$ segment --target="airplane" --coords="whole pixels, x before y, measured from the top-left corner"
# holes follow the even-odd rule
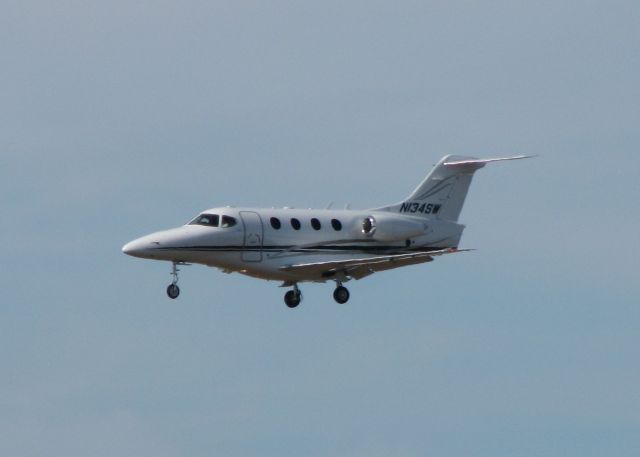
[[[490,162],[525,159],[533,156],[519,156],[484,159],[462,156],[448,155],[443,157],[410,195],[399,203],[367,210],[335,209],[254,208],[220,207],[205,210],[183,226],[150,234],[126,243],[122,249],[124,254],[145,259],[168,261],[172,263],[171,273],[173,280],[166,290],[168,298],[175,299],[179,296],[178,278],[179,266],[197,264],[215,267],[226,273],[235,272],[260,279],[282,281],[281,287],[290,287],[283,298],[289,308],[296,308],[303,298],[298,283],[335,281],[333,297],[341,305],[349,300],[351,294],[343,284],[353,279],[358,280],[381,271],[433,261],[435,257],[467,251],[458,248],[464,228],[458,221],[474,173]]]

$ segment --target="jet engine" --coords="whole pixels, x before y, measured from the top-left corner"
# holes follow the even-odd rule
[[[372,215],[366,217],[361,221],[360,228],[361,235],[379,241],[399,241],[426,234],[427,228],[425,223],[390,214],[378,214],[374,216]]]

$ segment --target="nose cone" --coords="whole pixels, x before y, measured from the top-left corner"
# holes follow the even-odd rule
[[[185,236],[188,240],[188,233],[185,233],[185,227],[173,229],[152,233],[134,240],[126,244],[122,248],[122,252],[127,255],[146,259],[159,260],[173,260],[174,250],[178,248],[185,242]]]
[[[127,255],[135,257],[145,258],[149,258],[151,250],[152,244],[147,237],[143,237],[132,241],[126,244],[122,248],[122,252]]]
[[[122,252],[128,255],[135,257],[142,257],[142,253],[144,252],[144,248],[141,245],[140,240],[133,240],[122,246]]]

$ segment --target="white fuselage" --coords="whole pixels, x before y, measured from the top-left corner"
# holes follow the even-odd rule
[[[338,260],[368,258],[373,256],[437,250],[457,247],[464,227],[457,223],[407,214],[392,213],[386,210],[358,211],[354,210],[268,209],[221,207],[204,211],[190,223],[180,227],[151,234],[132,241],[123,247],[123,252],[137,257],[183,263],[197,263],[219,268],[228,272],[237,272],[258,278],[288,282],[315,281],[327,281],[321,274],[295,271],[286,271],[282,268],[294,264],[313,263]],[[375,226],[368,232],[367,218]]]
[[[166,288],[169,298],[176,299],[180,292],[178,285],[178,264],[197,263],[219,268],[226,272],[237,272],[262,279],[283,281],[282,286],[293,288],[284,294],[285,305],[296,308],[303,298],[297,283],[306,281],[323,282],[330,280],[337,284],[332,296],[338,304],[347,303],[350,295],[343,283],[352,279],[358,280],[378,272],[433,261],[436,257],[467,251],[458,249],[464,227],[458,221],[474,173],[489,163],[527,158],[522,156],[485,159],[448,155],[440,160],[411,194],[398,203],[369,210],[333,210],[219,207],[205,211],[185,226],[151,234],[130,242],[123,247],[123,252],[131,256],[172,262],[173,282]]]

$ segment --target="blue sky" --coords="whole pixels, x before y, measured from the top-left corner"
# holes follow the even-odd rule
[[[272,456],[293,455],[320,456],[636,456],[640,451],[640,407],[638,242],[640,75],[640,6],[635,2],[339,2],[26,2],[5,3],[0,20],[0,198],[3,241],[0,319],[0,454],[15,456]],[[476,251],[373,276],[349,285],[353,297],[345,307],[332,302],[330,285],[306,285],[304,303],[293,312],[285,307],[278,286],[194,265],[183,270],[180,300],[166,299],[169,265],[128,258],[119,251],[123,243],[146,233],[184,223],[202,209],[222,205],[325,207],[329,201],[362,209],[393,202],[408,194],[443,154],[473,155],[540,154],[535,160],[490,165],[477,174],[461,219],[467,226],[462,245]]]

